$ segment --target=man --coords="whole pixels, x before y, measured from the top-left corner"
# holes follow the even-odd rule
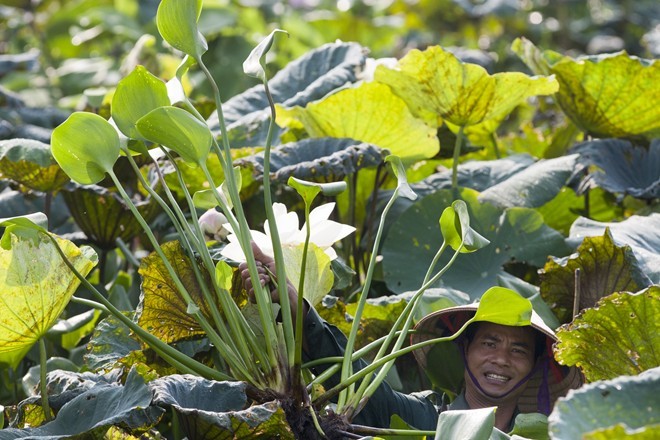
[[[515,416],[521,412],[540,412],[548,415],[555,400],[570,389],[580,387],[583,378],[577,369],[562,367],[552,358],[552,345],[556,340],[553,332],[532,309],[531,303],[514,292],[503,288],[493,288],[483,296],[481,304],[488,298],[491,305],[514,295],[517,304],[522,304],[522,317],[514,315],[521,312],[506,310],[506,302],[501,303],[504,309],[494,315],[478,314],[478,304],[452,307],[429,314],[416,325],[411,340],[412,345],[435,338],[454,335],[461,329],[465,330],[454,341],[428,345],[414,352],[419,363],[429,374],[449,378],[451,374],[443,374],[444,370],[460,372],[463,379],[462,390],[449,406],[433,401],[435,393],[429,392],[406,394],[395,391],[384,381],[353,421],[358,424],[376,427],[389,427],[392,415],[396,414],[411,426],[421,430],[435,430],[439,413],[445,410],[474,409],[496,406],[495,427],[507,433],[513,428]],[[308,360],[344,355],[346,337],[340,330],[325,321],[305,302],[302,312],[304,316],[304,354]],[[275,273],[274,260],[253,246],[261,285],[266,285],[271,281],[269,273]],[[288,293],[294,320],[297,312],[297,291],[288,281]],[[247,291],[252,297],[253,291],[246,264],[241,264],[240,270]],[[328,388],[338,384],[338,374],[323,383]],[[330,364],[312,368],[312,372],[318,375],[328,368]],[[354,361],[354,370],[358,370],[368,365],[363,360]],[[277,289],[271,289],[272,301],[279,302]],[[503,325],[495,321],[515,322],[515,325]],[[476,319],[464,329],[464,325],[472,318]]]

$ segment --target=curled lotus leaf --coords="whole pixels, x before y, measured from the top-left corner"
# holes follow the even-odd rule
[[[588,178],[592,180],[594,185],[613,193],[622,195],[629,194],[635,197],[650,200],[660,197],[660,139],[653,140],[648,148],[634,144],[628,141],[616,139],[602,139],[583,143],[575,147],[573,151],[579,154],[578,162],[589,169],[590,173]]]
[[[292,176],[302,179],[313,181],[337,181],[358,171],[362,168],[376,166],[381,163],[385,155],[381,149],[374,145],[349,139],[325,138],[310,138],[295,142],[289,143],[273,149],[270,158],[271,180],[284,183]],[[257,180],[262,179],[263,173],[264,153],[257,154],[240,160],[237,163],[246,164],[252,167]]]
[[[636,291],[649,285],[650,281],[640,268],[630,246],[617,246],[614,242],[611,234],[607,228],[605,232],[601,237],[586,237],[574,255],[561,259],[550,259],[540,273],[541,281],[540,292],[545,301],[550,304],[558,318],[562,322],[569,322],[572,318],[573,302],[576,289],[575,282],[575,272],[579,270],[579,290],[580,294],[579,305],[580,310],[594,306],[599,299],[612,293],[620,291]]]
[[[561,364],[580,367],[588,381],[611,379],[621,375],[634,375],[660,365],[660,322],[657,318],[660,313],[660,287],[652,286],[635,294],[624,292],[618,292],[601,299],[593,308],[586,309],[571,322],[561,327],[557,333],[558,342],[555,348],[555,356]]]
[[[33,190],[45,192],[55,192],[68,182],[69,178],[53,158],[49,145],[35,140],[25,139],[0,140],[0,177],[12,180]]]
[[[0,363],[6,363],[15,368],[26,353],[51,327],[65,308],[80,282],[70,269],[66,266],[55,245],[44,233],[31,233],[28,238],[14,233],[20,226],[7,226],[3,240],[3,246],[0,250],[0,322]],[[85,277],[97,263],[97,254],[89,247],[79,248],[67,240],[55,238],[58,245],[75,268]]]
[[[376,81],[389,85],[397,96],[404,100],[415,115],[431,123],[437,120],[438,116],[458,126],[472,126],[491,120],[498,120],[505,116],[531,96],[552,94],[558,90],[558,84],[553,77],[537,76],[531,77],[519,72],[507,72],[490,75],[482,66],[463,62],[454,55],[438,46],[434,46],[422,51],[414,49],[401,59],[397,69],[390,69],[384,66],[378,66],[375,75]]]
[[[625,52],[573,58],[548,50],[542,51],[527,39],[516,39],[511,47],[534,73],[555,74],[560,86],[557,96],[558,102],[562,109],[579,128],[596,137],[644,137],[648,139],[660,136],[660,89],[657,85],[660,81],[660,62],[656,60],[646,60],[630,55]]]
[[[319,101],[312,102],[303,107],[284,108],[278,105],[277,120],[279,125],[297,129],[304,129],[310,137],[326,137],[349,138],[376,145],[401,158],[404,162],[432,157],[437,154],[440,148],[435,129],[413,116],[403,100],[397,97],[386,85],[377,83],[364,83],[357,87],[345,89],[331,95]]]
[[[72,183],[64,188],[62,195],[72,216],[80,228],[90,240],[103,249],[115,249],[118,237],[126,242],[142,232],[142,227],[119,194],[108,189],[97,185],[89,185],[81,186]],[[158,204],[151,198],[146,198],[142,200],[134,200],[134,204],[146,221],[152,220],[160,211]]]

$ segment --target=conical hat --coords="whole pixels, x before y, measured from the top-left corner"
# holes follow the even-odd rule
[[[518,401],[518,408],[523,413],[531,413],[536,412],[549,413],[558,397],[564,396],[571,389],[577,388],[583,384],[583,378],[581,372],[575,367],[568,367],[558,364],[552,354],[552,346],[557,340],[555,334],[543,321],[541,317],[532,310],[531,317],[531,327],[540,332],[546,337],[545,348],[537,364],[542,366],[532,376]],[[452,307],[431,313],[418,322],[411,337],[411,345],[436,338],[455,335],[467,321],[475,316],[478,308],[478,302],[474,304]],[[429,354],[434,347],[449,344],[455,344],[455,340],[426,346],[414,351],[414,355],[422,368],[429,370],[428,360]],[[464,362],[459,350],[443,350],[443,363],[454,366],[459,365],[464,369]],[[432,368],[442,368],[442,365],[433,365]]]

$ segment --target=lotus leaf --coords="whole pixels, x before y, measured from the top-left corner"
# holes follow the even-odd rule
[[[243,69],[246,75],[258,78],[263,81],[267,80],[265,68],[265,58],[272,46],[276,33],[284,33],[288,35],[288,33],[280,29],[275,29],[253,49],[243,64]]]
[[[286,182],[290,176],[313,181],[338,181],[349,175],[353,174],[364,167],[374,167],[382,162],[384,154],[377,146],[348,139],[326,138],[311,138],[282,145],[272,150],[270,158],[271,180],[279,182]],[[240,160],[236,163],[248,165],[254,169],[255,179],[261,179],[263,175],[263,152]]]
[[[188,305],[176,287],[163,262],[155,252],[143,259],[139,271],[142,278],[142,291],[140,298],[138,324],[167,343],[198,336],[203,336],[205,333],[194,318],[186,312]],[[199,264],[190,260],[183,250],[178,242],[169,242],[162,245],[162,250],[196,304],[210,321],[210,312],[206,303],[203,299],[202,291],[193,271],[192,264]],[[207,272],[203,270],[206,286],[212,286],[211,281]]]
[[[55,192],[69,181],[68,177],[55,161],[50,150],[50,146],[39,141],[26,139],[0,140],[0,177],[10,179],[36,191],[49,192]]]
[[[529,41],[525,39],[516,39],[512,46],[514,51],[536,73],[556,75],[560,88],[557,97],[559,104],[565,113],[583,130],[596,137],[644,137],[651,139],[660,135],[660,90],[657,86],[660,81],[660,62],[653,60],[646,60],[631,56],[624,52],[594,56],[581,57],[574,59],[549,50],[541,51]]]
[[[376,81],[389,85],[397,96],[404,100],[415,115],[431,123],[437,120],[438,116],[458,126],[471,126],[495,119],[501,119],[531,96],[554,94],[559,86],[553,77],[531,77],[518,72],[508,72],[489,75],[483,67],[473,64],[461,62],[457,57],[438,46],[433,46],[424,51],[412,50],[400,60],[397,70],[381,66],[377,68],[375,75]]]
[[[605,228],[609,229],[614,240],[619,245],[626,245],[630,246],[641,267],[641,269],[655,284],[660,283],[660,235],[656,232],[660,230],[660,214],[654,213],[647,216],[634,215],[621,222],[598,222],[581,217],[576,220],[571,227],[569,237],[567,241],[569,245],[577,247],[585,237],[603,235]]]
[[[126,356],[132,351],[141,350],[141,343],[131,337],[129,328],[124,325],[116,317],[110,316],[101,321],[97,326],[87,346],[87,350],[84,356],[85,363],[88,368],[92,370],[108,369],[115,365],[118,360]]]
[[[548,419],[550,436],[553,440],[577,439],[628,438],[619,436],[605,437],[598,435],[598,430],[612,429],[612,432],[629,432],[633,438],[648,439],[656,438],[660,432],[660,414],[651,402],[657,402],[657,395],[660,384],[660,366],[634,376],[621,376],[611,380],[599,381],[588,384],[577,390],[571,390],[566,397],[559,399]]]
[[[65,188],[62,195],[72,216],[78,226],[85,234],[87,238],[103,249],[114,249],[118,238],[127,242],[142,232],[142,227],[119,194],[97,185],[80,186],[72,185]],[[153,199],[149,198],[141,201],[134,200],[134,205],[146,221],[151,221],[160,212],[160,208]]]
[[[197,59],[201,58],[202,54],[208,49],[208,45],[204,37],[198,30],[197,24],[202,8],[202,0],[187,1],[171,0],[163,0],[158,7],[157,16],[157,26],[160,34],[167,42],[175,48]]]
[[[9,226],[5,232],[3,244],[8,237],[11,246],[0,248],[0,303],[3,311],[0,315],[0,362],[8,363],[14,369],[35,342],[44,336],[65,308],[80,282],[64,263],[54,244],[42,233],[32,234],[27,238],[16,235],[16,226]],[[91,247],[79,248],[67,240],[56,238],[58,245],[79,273],[84,276],[88,274],[97,262],[97,255]]]
[[[136,370],[132,368],[127,377],[126,382],[123,386],[116,384],[98,384],[73,398],[60,409],[55,420],[35,428],[19,429],[10,428],[0,431],[0,440],[8,440],[27,437],[34,438],[44,437],[53,440],[67,438],[77,435],[84,435],[90,438],[101,436],[113,425],[123,425],[130,429],[148,429],[157,423],[164,411],[160,408],[151,405],[152,394]]]
[[[149,72],[142,66],[137,66],[130,74],[118,83],[112,102],[112,118],[121,132],[130,138],[137,139],[143,138],[136,127],[137,121],[151,111],[157,108],[170,105],[167,88],[164,82]]]
[[[592,171],[589,176],[595,185],[613,193],[624,195],[629,194],[635,197],[650,200],[660,197],[660,139],[653,140],[649,148],[635,145],[627,141],[614,139],[604,139],[584,143],[575,147],[572,151],[579,154],[579,163]]]
[[[392,93],[388,86],[376,83],[364,83],[357,87],[343,90],[329,96],[320,101],[310,103],[304,108],[298,106],[291,108],[277,107],[277,121],[279,125],[291,128],[303,128],[312,137],[332,137],[341,138],[345,137],[376,145],[407,161],[432,157],[439,151],[439,144],[434,129],[413,116],[404,102]]]
[[[471,439],[472,440],[489,440],[495,424],[495,406],[486,408],[470,410],[461,410],[445,411],[440,414],[436,430],[435,440]]]
[[[65,122],[53,130],[51,141],[52,154],[58,163],[71,179],[81,184],[95,184],[104,179],[106,173],[112,172],[113,167],[120,153],[120,140],[115,128],[107,121],[100,116],[92,113],[75,112]]]
[[[650,281],[640,268],[630,246],[616,246],[608,229],[602,237],[586,237],[578,248],[576,253],[564,259],[550,259],[540,273],[541,279],[540,292],[545,301],[550,304],[561,322],[568,322],[572,319],[573,306],[576,287],[575,282],[575,271],[580,270],[580,279],[579,290],[580,294],[579,311],[594,306],[599,299],[612,293],[622,291],[637,291],[649,285]]]
[[[319,303],[322,299],[331,289],[333,285],[334,279],[333,273],[330,269],[330,257],[319,247],[310,242],[307,254],[305,276],[304,297],[313,305]],[[287,278],[292,282],[295,287],[299,286],[301,264],[303,253],[303,244],[295,247],[286,246],[282,249],[287,270]]]
[[[250,405],[247,409],[246,384],[241,382],[224,382],[212,381],[189,375],[171,375],[151,381],[150,386],[154,394],[154,403],[163,406],[172,407],[179,419],[182,430],[190,438],[207,438],[222,439],[245,438],[261,439],[280,438],[294,438],[286,420],[285,413],[276,401]]]
[[[557,332],[558,342],[555,353],[558,361],[566,365],[576,365],[580,367],[589,381],[608,379],[624,374],[633,375],[660,365],[660,323],[658,319],[660,315],[660,287],[653,286],[635,294],[623,292],[613,294],[600,300],[594,309],[586,309],[571,323],[564,326]]]
[[[468,209],[471,227],[492,243],[477,252],[461,255],[441,278],[442,284],[468,293],[474,300],[478,299],[485,290],[498,283],[498,276],[510,276],[504,270],[503,265],[513,260],[536,266],[544,264],[547,255],[565,255],[568,250],[561,235],[544,224],[541,215],[529,208],[512,208],[501,210],[489,204],[478,202],[478,192],[464,188],[460,194]],[[442,190],[418,200],[394,221],[383,243],[383,275],[388,287],[396,293],[419,289],[428,266],[443,240],[437,223],[443,209],[452,203],[453,197],[450,190]],[[439,260],[438,268],[446,264],[449,258],[448,253]],[[416,258],[409,258],[412,252]]]
[[[519,207],[535,208],[541,206],[554,198],[565,185],[572,175],[578,155],[570,155],[552,159],[539,161],[514,176],[483,191],[479,196],[479,200],[490,203],[500,208]]]

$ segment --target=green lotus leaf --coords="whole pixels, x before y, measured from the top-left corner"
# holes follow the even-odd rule
[[[495,286],[487,290],[480,299],[478,308],[474,317],[476,321],[492,322],[497,324],[509,326],[526,326],[531,325],[532,305],[530,301],[511,289]]]
[[[334,276],[330,268],[330,258],[324,251],[313,243],[309,243],[306,262],[305,275],[304,297],[313,305],[319,303],[326,294],[331,290],[334,280]],[[298,287],[301,275],[300,271],[303,253],[303,243],[295,247],[285,247],[282,249],[287,270],[287,278],[292,282],[294,286]]]
[[[653,286],[634,294],[623,292],[615,293],[600,300],[594,308],[586,309],[570,323],[561,327],[557,333],[558,342],[555,351],[556,359],[563,364],[580,367],[589,381],[608,379],[621,375],[633,375],[660,365],[660,322],[657,318],[660,312],[660,287]]]
[[[490,287],[498,284],[499,277],[510,277],[502,266],[513,261],[539,267],[544,264],[548,255],[566,255],[569,251],[561,235],[543,223],[543,219],[536,211],[526,208],[511,208],[503,210],[486,203],[479,202],[476,190],[462,189],[460,198],[466,203],[471,227],[491,243],[477,252],[461,255],[440,279],[444,285],[466,292],[475,300]],[[451,205],[454,200],[451,190],[441,190],[417,200],[391,224],[383,244],[383,276],[389,289],[395,292],[417,290],[425,276],[426,270],[443,240],[438,223],[442,210]],[[446,252],[439,261],[437,267],[441,267],[448,262],[450,252]],[[412,253],[416,258],[409,258]]]
[[[49,337],[55,336],[60,338],[60,345],[67,350],[71,350],[76,347],[81,340],[93,331],[101,314],[100,310],[91,309],[87,311],[64,320],[60,320],[49,329],[48,333]]]
[[[614,242],[611,234],[607,228],[604,235],[599,237],[586,237],[578,248],[576,253],[564,259],[550,259],[540,273],[541,280],[540,289],[541,295],[546,302],[551,305],[560,322],[568,322],[572,319],[575,290],[575,271],[580,270],[580,283],[579,287],[580,297],[579,306],[580,310],[594,306],[598,300],[614,292],[627,291],[635,292],[651,284],[648,278],[641,269],[630,247],[626,246],[617,246]]]
[[[170,106],[165,106],[153,110],[138,120],[136,126],[141,135],[148,140],[162,145],[176,152],[189,164],[198,165],[205,161],[209,154],[212,141],[212,136],[207,125],[185,110]]]
[[[553,199],[566,184],[574,171],[578,155],[570,155],[552,159],[539,161],[514,176],[483,191],[479,196],[479,200],[490,203],[501,208],[516,207],[514,206],[533,208],[539,207]]]
[[[53,156],[58,163],[71,179],[81,184],[95,184],[104,179],[106,173],[110,173],[120,153],[120,144],[119,137],[114,127],[107,121],[97,114],[77,112],[71,115],[65,122],[53,130],[51,141],[51,147]]]
[[[97,325],[87,345],[87,350],[84,356],[85,364],[91,371],[100,370],[107,370],[113,367],[122,358],[128,355],[133,351],[137,351],[141,349],[141,343],[132,337],[130,329],[117,318],[113,316],[108,316]]]
[[[495,424],[495,407],[487,407],[487,408],[468,410],[459,410],[445,411],[440,414],[436,430],[435,440],[467,439],[476,440],[489,440]]]
[[[646,60],[631,56],[624,52],[584,57],[574,59],[549,50],[541,51],[526,39],[516,39],[511,47],[525,63],[536,73],[554,74],[561,85],[557,97],[559,105],[578,127],[595,137],[645,137],[649,139],[660,136],[660,90],[657,86],[660,81],[660,62],[653,60]]]
[[[136,127],[137,121],[151,111],[157,108],[170,105],[167,88],[164,82],[149,72],[142,66],[138,65],[130,74],[119,82],[112,100],[112,118],[121,132],[131,139],[142,139],[141,135]]]
[[[243,64],[243,69],[245,74],[259,79],[266,82],[265,57],[271,48],[276,34],[281,33],[288,35],[286,31],[279,29],[275,29],[253,49]]]
[[[24,393],[28,396],[38,395],[39,385],[41,373],[41,365],[33,365],[21,379],[21,383]],[[80,367],[67,358],[57,357],[49,357],[46,363],[46,370],[48,375],[56,371],[59,372],[63,371],[76,372],[80,371]],[[49,388],[49,397],[53,395]]]
[[[440,150],[435,129],[413,116],[404,102],[392,93],[388,86],[376,83],[364,83],[358,87],[342,90],[321,100],[307,104],[304,108],[300,107],[286,108],[278,106],[277,113],[277,124],[291,128],[303,128],[312,137],[324,137],[349,138],[376,145],[407,161],[432,157]]]
[[[271,152],[270,160],[271,180],[278,182],[286,182],[290,176],[312,181],[337,181],[366,167],[375,167],[381,163],[385,154],[382,150],[375,145],[360,142],[352,139],[322,138],[309,138],[275,147]],[[264,154],[261,152],[237,161],[237,163],[251,168],[257,181],[263,177]]]
[[[285,414],[277,400],[247,407],[246,385],[241,382],[224,382],[212,381],[189,375],[171,375],[150,382],[155,404],[173,409],[179,421],[181,429],[188,438],[211,438],[224,439],[237,438],[268,439],[272,438],[293,439],[293,434],[287,422]]]
[[[52,156],[50,146],[39,141],[27,139],[0,140],[0,178],[13,180],[33,190],[45,192],[55,192],[68,182],[69,178]]]
[[[139,307],[140,313],[138,320],[139,325],[158,337],[168,343],[206,334],[192,315],[187,313],[188,305],[178,290],[159,256],[154,252],[143,259],[139,271],[142,278],[142,290]],[[192,264],[200,264],[190,260],[183,250],[178,242],[169,242],[162,245],[162,249],[196,305],[210,322],[211,315],[208,304],[204,300],[202,291],[193,271]],[[201,270],[205,278],[206,285],[211,286],[211,279],[207,271]]]
[[[569,439],[610,439],[617,438],[652,439],[660,435],[660,414],[653,403],[657,401],[657,395],[660,384],[660,366],[634,376],[621,376],[611,380],[599,381],[588,384],[577,390],[571,390],[567,396],[559,399],[548,419],[550,436],[552,440]],[[612,432],[623,432],[624,436],[603,437],[597,431],[612,429]],[[630,433],[630,438],[625,434]]]
[[[151,406],[152,394],[136,370],[131,369],[123,386],[115,384],[105,384],[101,383],[76,396],[60,409],[55,420],[35,428],[18,429],[10,428],[3,430],[0,436],[1,440],[7,440],[21,438],[46,438],[55,440],[80,436],[77,438],[102,438],[105,432],[114,424],[124,426],[129,429],[148,429],[157,423],[164,412],[162,408]]]
[[[450,206],[445,209],[440,218],[440,227],[443,238],[449,245],[453,249],[462,253],[468,253],[473,252],[489,244],[490,242],[469,226],[470,220],[465,202],[461,200],[457,200]]]
[[[417,196],[411,188],[408,182],[407,177],[406,170],[400,158],[394,155],[390,155],[385,158],[385,161],[391,165],[392,172],[396,176],[397,180],[397,188],[399,197],[404,197],[411,200],[415,200]]]
[[[470,126],[506,116],[517,106],[531,96],[554,94],[559,86],[554,78],[539,76],[534,78],[518,72],[508,72],[489,75],[484,68],[476,64],[464,63],[451,53],[438,46],[433,46],[424,51],[412,50],[400,60],[397,70],[381,66],[376,69],[375,77],[376,81],[389,85],[397,96],[404,100],[415,115],[431,122],[437,120],[438,116],[458,126]]]
[[[660,214],[655,213],[645,216],[633,215],[622,221],[600,222],[581,217],[576,220],[571,227],[569,237],[567,241],[570,246],[577,247],[586,237],[603,235],[605,228],[609,229],[614,240],[619,245],[626,245],[630,246],[645,275],[655,284],[660,283],[660,236],[657,232],[660,228]]]
[[[653,140],[648,148],[635,145],[627,141],[614,139],[604,139],[584,143],[575,147],[572,151],[579,154],[579,163],[584,166],[589,167],[589,179],[593,179],[594,184],[611,192],[623,195],[629,194],[635,197],[650,200],[660,197],[660,148],[660,139]]]
[[[97,185],[89,185],[85,186],[72,186],[61,192],[72,216],[81,230],[86,234],[87,238],[103,249],[114,249],[118,238],[128,242],[142,232],[142,227],[119,194]],[[144,200],[134,200],[134,204],[145,220],[150,221],[160,212],[160,208],[154,199],[148,198]]]
[[[5,230],[3,241],[9,238],[10,248],[0,248],[0,305],[3,311],[0,315],[0,363],[7,363],[14,369],[26,353],[51,327],[65,308],[80,282],[64,263],[56,247],[44,233],[31,234],[29,240],[24,237],[19,226],[10,226]],[[69,241],[55,237],[60,248],[79,273],[86,276],[97,263],[97,255],[91,247],[79,248]]]
[[[198,60],[208,50],[208,45],[203,35],[199,32],[197,24],[202,8],[202,0],[189,0],[185,1],[175,0],[163,0],[158,7],[156,21],[160,35],[172,46]]]

